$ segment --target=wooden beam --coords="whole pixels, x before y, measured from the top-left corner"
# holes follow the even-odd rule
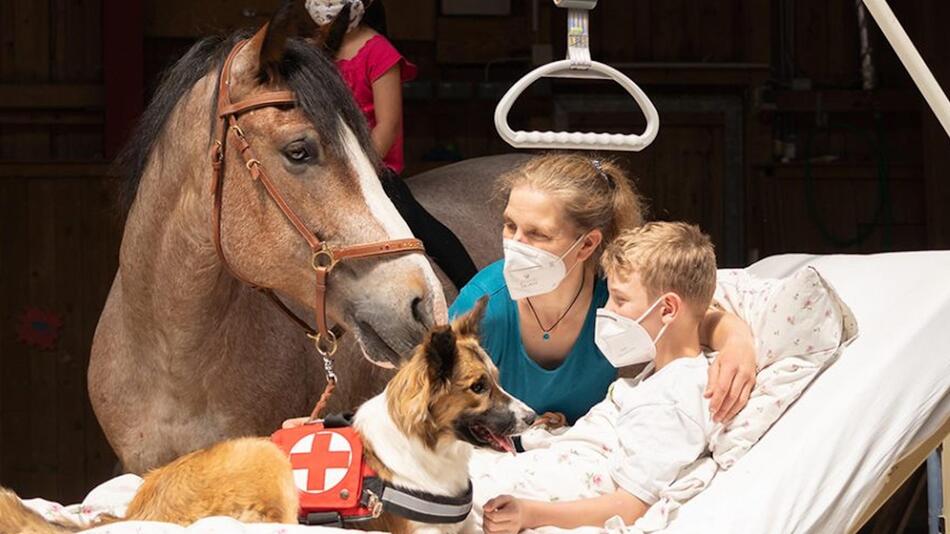
[[[65,111],[54,110],[50,111],[38,111],[31,109],[27,110],[0,111],[0,125],[48,126],[56,125],[69,126],[97,126],[103,124],[103,117],[101,112]]]
[[[776,91],[775,96],[776,105],[780,111],[790,111],[813,112],[819,109],[828,112],[856,112],[879,111],[883,112],[898,111],[915,111],[919,109],[919,100],[917,95],[909,93],[905,90],[877,90],[873,92],[842,90],[823,90],[819,91]]]
[[[12,84],[5,83],[0,85],[0,109],[99,109],[104,107],[105,98],[102,85],[92,84],[48,84],[44,83]]]
[[[0,179],[16,178],[96,178],[100,179],[111,177],[114,173],[109,163],[103,162],[90,163],[86,162],[59,162],[55,163],[37,162],[0,162]]]
[[[103,0],[102,8],[103,16],[103,65],[105,96],[109,104],[106,108],[103,136],[103,150],[106,158],[112,158],[122,146],[144,108],[144,29],[142,0]]]
[[[950,248],[950,212],[947,208],[950,202],[950,140],[931,109],[920,97],[920,110],[923,126],[922,130],[924,173],[926,186],[928,247],[935,249]],[[918,1],[921,24],[921,36],[911,35],[912,39],[918,40],[921,55],[931,68],[936,79],[945,91],[950,90],[950,34],[943,23],[950,14],[950,4],[942,0]]]

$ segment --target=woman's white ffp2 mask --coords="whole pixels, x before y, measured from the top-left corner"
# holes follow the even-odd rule
[[[648,308],[638,319],[634,320],[615,313],[604,308],[599,308],[596,313],[595,332],[595,344],[614,367],[618,368],[652,361],[656,354],[656,344],[664,334],[670,323],[663,326],[654,340],[641,323],[657,306],[663,299],[659,299]]]
[[[554,290],[563,280],[569,272],[564,263],[563,258],[580,243],[585,236],[581,235],[563,254],[559,256],[538,248],[510,239],[504,239],[503,243],[504,253],[504,265],[503,274],[512,299],[518,300],[548,293]]]

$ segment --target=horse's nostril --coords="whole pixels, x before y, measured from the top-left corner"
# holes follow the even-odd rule
[[[415,320],[420,323],[425,324],[425,316],[424,312],[422,308],[423,300],[421,297],[415,297],[412,301],[411,305],[411,309],[412,315]]]

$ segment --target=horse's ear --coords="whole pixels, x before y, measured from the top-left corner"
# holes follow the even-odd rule
[[[314,36],[317,44],[329,55],[334,58],[342,45],[343,39],[348,30],[349,26],[351,5],[348,3],[342,7],[340,11],[331,23],[321,28],[318,28]]]
[[[259,58],[258,69],[259,78],[268,82],[275,82],[279,80],[279,65],[283,57],[287,40],[292,37],[311,37],[316,30],[316,26],[306,9],[304,0],[284,0],[271,18],[269,22],[264,25],[251,40],[252,49],[257,49]]]

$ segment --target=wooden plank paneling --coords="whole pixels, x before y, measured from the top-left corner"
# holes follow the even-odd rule
[[[23,385],[30,373],[29,362],[22,345],[17,340],[16,325],[29,300],[28,288],[25,282],[29,277],[29,265],[25,260],[28,250],[28,239],[25,230],[27,215],[27,184],[25,180],[2,180],[0,184],[0,213],[5,220],[0,226],[0,309],[0,319],[4,326],[0,330],[0,478],[6,486],[23,483],[29,476],[25,459],[19,455],[23,438],[17,438],[28,426],[30,418],[29,401],[25,395]]]
[[[896,166],[891,169],[890,178],[884,201],[889,210],[874,220],[881,197],[875,165],[839,165],[814,167],[813,194],[810,200],[807,194],[803,168],[799,165],[771,169],[764,178],[762,203],[764,207],[763,250],[765,255],[793,252],[826,253],[868,253],[884,251],[917,250],[925,247],[926,230],[921,211],[924,198],[920,169],[916,167]],[[872,229],[863,241],[850,246],[840,246],[828,238],[850,240]],[[828,235],[823,234],[819,225],[824,226]]]
[[[950,140],[931,110],[921,97],[920,102],[921,110],[923,149],[928,237],[927,242],[930,247],[950,249],[950,178]],[[945,91],[950,91],[950,32],[947,31],[945,22],[950,14],[950,5],[946,2],[937,2],[929,7],[921,5],[918,11],[923,21],[920,33],[910,35],[918,41],[922,56],[928,62],[937,80]]]
[[[515,56],[530,56],[531,34],[524,29],[530,26],[530,21],[524,18],[514,17],[440,17],[437,22],[436,58],[441,63],[453,64],[476,63],[483,64],[493,60]],[[471,38],[477,35],[504,35],[503,39]]]
[[[116,266],[121,227],[112,206],[118,180],[107,178],[6,178],[0,179],[0,316],[9,327],[0,328],[0,442],[0,481],[25,496],[38,496],[65,502],[78,502],[91,488],[111,476],[114,459],[89,406],[85,376],[92,336]],[[52,350],[41,350],[18,342],[13,324],[26,308],[31,306],[58,314],[64,319],[60,338]]]
[[[738,23],[736,27],[737,51],[737,61],[749,63],[769,63],[771,59],[772,35],[771,31],[772,25],[772,13],[771,8],[774,2],[757,2],[739,1],[736,5]]]
[[[0,84],[0,108],[15,109],[74,109],[103,108],[105,103],[103,88],[101,84],[78,84],[64,83],[60,84],[38,83],[17,83],[15,84]]]
[[[795,3],[795,30],[794,41],[795,45],[796,75],[818,81],[826,80],[827,74],[827,48],[828,44],[827,4],[826,0],[800,0]]]
[[[50,80],[56,82],[95,82],[101,79],[102,42],[101,37],[101,23],[102,17],[101,0],[48,0],[52,8],[51,12],[52,42]]]
[[[101,86],[101,62],[102,50],[100,38],[101,0],[11,0],[0,4],[0,108],[21,111],[75,109],[101,114],[104,103]],[[19,160],[84,159],[101,158],[101,121],[60,123],[46,121],[26,122],[18,120],[11,123],[0,121],[0,160]]]
[[[279,3],[272,0],[245,0],[238,2],[227,0],[205,0],[198,2],[191,0],[144,0],[142,4],[144,9],[145,35],[151,37],[180,37],[191,38],[247,27],[259,27],[268,20],[273,11]]]

